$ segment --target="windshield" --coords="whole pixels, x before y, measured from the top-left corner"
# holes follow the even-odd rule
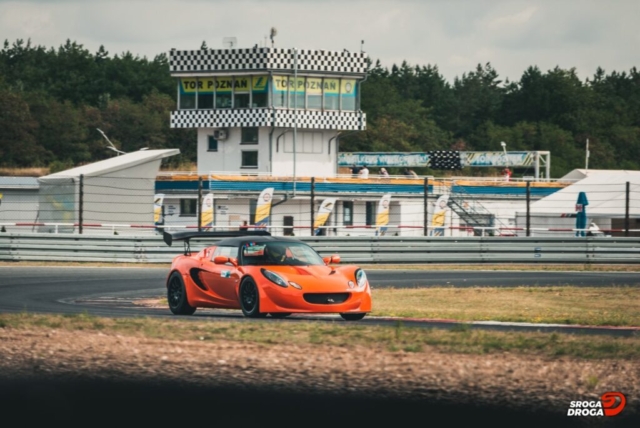
[[[308,245],[300,242],[275,242],[259,243],[248,242],[244,244],[242,248],[242,265],[253,265],[257,266],[280,265],[300,266],[313,265],[324,265],[322,258],[315,250]]]

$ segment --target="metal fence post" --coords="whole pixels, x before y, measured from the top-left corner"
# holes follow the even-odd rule
[[[629,236],[629,216],[630,194],[630,182],[626,182],[625,212],[625,236]]]
[[[527,181],[526,184],[526,236],[529,237],[530,235],[530,181]]]
[[[424,210],[423,227],[423,236],[427,236],[428,234],[428,181],[429,181],[428,177],[425,177],[424,182],[424,196],[423,201],[424,207],[423,205]]]
[[[79,230],[79,234],[83,234],[83,199],[84,199],[83,195],[83,191],[84,175],[80,173],[79,180],[79,199],[78,216]]]
[[[315,231],[314,230],[314,216],[315,194],[315,177],[311,177],[310,190],[310,218],[311,222],[310,224],[311,236],[314,236]]]
[[[202,177],[199,176],[198,181],[198,195],[197,212],[198,232],[202,231],[201,225],[202,211]]]

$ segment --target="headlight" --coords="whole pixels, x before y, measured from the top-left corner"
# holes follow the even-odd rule
[[[261,269],[262,274],[269,280],[277,285],[285,288],[287,287],[287,283],[286,282],[282,277],[275,273],[270,271],[263,268],[264,269]]]
[[[365,273],[364,270],[360,269],[358,269],[355,274],[356,280],[357,285],[360,287],[364,286],[367,282],[367,278]]]

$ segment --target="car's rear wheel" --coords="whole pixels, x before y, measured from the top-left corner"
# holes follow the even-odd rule
[[[183,279],[180,273],[176,271],[171,274],[168,280],[167,287],[167,298],[170,310],[173,314],[180,315],[191,315],[197,310],[188,303],[186,290]]]
[[[277,312],[279,313],[270,313],[271,317],[276,318],[280,318],[278,319],[285,318],[291,315],[291,313]]]
[[[259,295],[257,286],[252,278],[246,278],[242,283],[240,287],[239,297],[240,299],[240,305],[244,316],[251,318],[265,317],[268,313],[260,313],[259,302]]]
[[[344,320],[351,321],[357,321],[362,319],[365,317],[366,313],[340,313],[340,315]]]

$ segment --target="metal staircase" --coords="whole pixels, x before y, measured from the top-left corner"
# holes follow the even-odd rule
[[[449,194],[448,206],[454,211],[467,226],[474,227],[474,235],[479,236],[484,235],[493,236],[500,235],[500,228],[508,228],[509,226],[500,221],[496,216],[485,207],[472,195],[462,189]]]

